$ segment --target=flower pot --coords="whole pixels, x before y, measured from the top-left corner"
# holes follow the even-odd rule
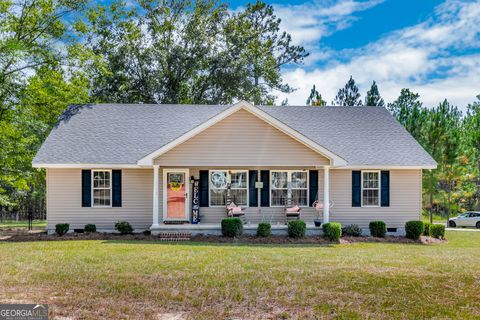
[[[314,223],[316,227],[320,227],[322,223],[322,220],[320,219],[314,219]]]

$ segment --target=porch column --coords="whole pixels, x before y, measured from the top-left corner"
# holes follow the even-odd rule
[[[329,172],[330,166],[324,166],[324,190],[323,203],[324,201],[323,210],[323,223],[328,223],[329,221],[329,211],[330,207],[329,190]]]
[[[153,177],[154,181],[153,182],[153,201],[152,220],[152,224],[151,228],[159,227],[159,165],[153,165],[154,172]]]

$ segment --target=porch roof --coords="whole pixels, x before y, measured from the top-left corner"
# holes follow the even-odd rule
[[[163,105],[141,104],[100,104],[98,105],[80,105],[70,106],[64,113],[37,154],[33,162],[35,167],[48,167],[48,164],[137,165],[139,160],[169,144],[237,105]],[[404,128],[397,122],[385,108],[377,107],[322,107],[300,106],[254,106],[244,103],[269,115],[306,139],[315,143],[341,158],[350,166],[401,166],[431,167],[437,164]]]

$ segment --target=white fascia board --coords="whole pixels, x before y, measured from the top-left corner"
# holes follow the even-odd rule
[[[421,165],[413,166],[391,165],[348,165],[346,166],[340,166],[332,168],[334,169],[359,170],[377,169],[380,170],[392,170],[399,169],[397,170],[412,169],[424,169],[429,170],[438,168],[437,167],[437,165]]]
[[[61,169],[79,169],[77,168],[86,169],[105,169],[103,168],[122,169],[151,169],[151,167],[136,165],[138,164],[94,164],[72,163],[64,163],[60,164],[50,163],[33,163],[32,166],[34,168],[38,168]]]

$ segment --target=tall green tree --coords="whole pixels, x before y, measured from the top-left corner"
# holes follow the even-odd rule
[[[475,171],[476,179],[476,206],[477,210],[480,210],[480,95],[477,95],[477,99],[478,100],[467,106],[467,114],[464,122],[465,126],[466,140],[472,152],[473,160],[476,164],[476,173]]]
[[[368,106],[382,106],[382,108],[385,104],[384,101],[379,92],[378,87],[375,81],[373,81],[373,82],[370,89],[367,93],[365,100],[365,105]]]
[[[423,127],[422,125],[427,119],[426,109],[422,108],[422,104],[419,98],[419,94],[411,92],[408,88],[401,89],[400,96],[393,102],[388,104],[387,108],[393,115],[406,129],[418,141],[423,145]]]
[[[159,1],[155,0],[140,0],[137,6],[126,6],[124,2],[115,2],[110,5],[91,8],[89,13],[87,45],[103,63],[94,65],[89,69],[93,84],[93,96],[102,101],[157,103],[230,103],[241,98],[261,105],[275,101],[274,91],[291,92],[291,88],[283,82],[280,71],[283,66],[290,63],[301,63],[306,54],[302,47],[292,45],[290,35],[280,31],[280,19],[274,15],[273,7],[261,2],[247,5],[245,10],[229,14],[226,6],[211,0],[190,1],[182,0]]]
[[[344,88],[340,88],[332,104],[339,106],[363,106],[361,98],[360,100],[361,94],[360,96],[359,90],[352,76],[351,76]]]
[[[316,90],[316,86],[314,84],[309,95],[306,102],[307,105],[318,106],[324,106],[328,103],[324,100],[323,101],[321,94]]]

